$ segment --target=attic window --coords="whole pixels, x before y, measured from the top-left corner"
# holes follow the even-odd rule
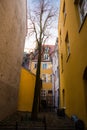
[[[87,80],[87,65],[84,71],[83,78],[83,80]]]

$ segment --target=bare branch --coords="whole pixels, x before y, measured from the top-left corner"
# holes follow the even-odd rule
[[[36,1],[35,2],[35,8],[31,10],[30,14],[29,12],[29,17],[28,17],[30,21],[29,34],[29,36],[34,35],[35,35],[36,42],[37,42],[39,46],[40,42],[41,44],[47,40],[43,40],[46,39],[48,39],[51,34],[50,28],[53,28],[53,24],[52,26],[54,20],[57,13],[57,9],[54,9],[50,3],[49,0],[38,0]]]

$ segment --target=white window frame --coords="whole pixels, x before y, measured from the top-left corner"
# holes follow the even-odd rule
[[[49,54],[46,54],[45,52],[44,56],[44,60],[49,60]]]
[[[47,82],[47,79],[46,74],[42,74],[42,80],[43,82]]]
[[[43,69],[47,69],[48,68],[48,64],[46,63],[42,63],[42,67]]]
[[[82,23],[84,19],[87,14],[87,0],[83,0],[79,0],[78,5],[79,12],[80,16],[81,23]],[[80,2],[82,1],[82,3]],[[81,3],[81,6],[80,4]]]

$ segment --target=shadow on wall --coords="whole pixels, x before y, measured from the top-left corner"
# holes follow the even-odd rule
[[[85,104],[86,108],[86,114],[87,112],[87,80],[84,80],[84,89],[85,99],[85,103],[86,105]]]

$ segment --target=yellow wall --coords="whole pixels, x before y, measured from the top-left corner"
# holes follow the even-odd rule
[[[36,79],[35,76],[36,75],[34,75],[27,70],[23,68],[22,67],[21,74],[20,84],[19,93],[18,108],[19,111],[27,111],[31,112],[32,108],[33,99],[34,93],[35,79]]]
[[[82,27],[80,31],[79,30],[81,26],[78,10],[78,6],[74,4],[74,1],[66,0],[65,0],[66,14],[65,25],[64,23],[63,10],[63,6],[64,0],[61,0],[60,12],[59,17],[59,23],[58,27],[59,35],[59,54],[60,72],[60,107],[66,107],[66,114],[69,116],[75,114],[81,119],[85,122],[85,123],[87,127],[87,81],[85,81],[83,80],[83,76],[84,70],[87,65],[87,57],[86,59],[87,53],[87,16]],[[70,56],[68,60],[68,62],[66,58],[66,48],[65,39],[67,31],[68,31],[70,46]],[[61,72],[62,68],[61,67],[61,52],[63,55],[63,72]],[[64,96],[64,100],[63,97],[63,88],[65,92]],[[60,29],[61,31],[61,37],[60,34]]]
[[[42,63],[41,61],[41,76],[40,76],[42,79],[42,74],[52,74],[52,63],[50,62],[46,62],[48,65],[48,68],[47,69],[43,69],[42,66],[43,61]],[[42,89],[51,90],[52,88],[52,83],[48,82],[42,84]],[[32,62],[31,67],[31,69],[32,73],[36,74],[36,69],[34,67],[35,62]],[[45,62],[44,62],[44,63],[45,63]]]
[[[42,88],[46,90],[51,90],[52,88],[52,83],[43,83]]]
[[[43,69],[41,65],[41,77],[42,75],[43,74],[50,74],[51,76],[52,72],[52,63],[50,62],[48,62],[48,69]],[[52,90],[52,82],[47,82],[45,83],[43,82],[42,88],[46,90]]]

